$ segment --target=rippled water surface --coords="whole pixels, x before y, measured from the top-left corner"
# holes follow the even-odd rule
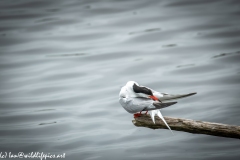
[[[0,1],[0,152],[41,152],[55,154],[66,153],[66,159],[102,159],[129,159],[133,160],[144,159],[156,160],[163,159],[240,159],[240,143],[238,139],[225,138],[174,131],[173,137],[167,129],[153,130],[146,128],[137,128],[132,123],[133,116],[125,111],[118,102],[118,95],[120,88],[129,80],[133,80],[162,92],[173,93],[199,92],[197,95],[181,100],[175,105],[162,110],[163,115],[168,116],[222,123],[240,125],[240,35],[240,3],[236,0],[222,1],[218,0],[214,1],[204,0],[195,1],[177,0],[162,1],[154,0],[131,0],[127,1],[113,0],[94,1],[90,0],[70,1],[31,1],[23,0],[13,1]]]

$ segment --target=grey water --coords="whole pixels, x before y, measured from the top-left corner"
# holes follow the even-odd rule
[[[52,154],[66,154],[65,159],[72,160],[114,160],[128,159],[133,160],[145,159],[154,160],[163,159],[167,160],[178,159],[240,159],[240,141],[236,139],[174,131],[174,137],[169,130],[163,129],[156,130],[135,127],[132,123],[133,116],[125,111],[118,102],[118,96],[121,86],[125,85],[127,81],[132,80],[161,92],[174,93],[183,93],[198,92],[194,96],[179,100],[177,104],[162,110],[162,115],[167,116],[214,122],[240,126],[240,0],[200,0],[196,1],[188,0],[104,0],[54,1],[8,0],[0,2],[0,153],[5,154],[10,152],[16,154],[23,151],[26,155],[31,152],[40,152]]]

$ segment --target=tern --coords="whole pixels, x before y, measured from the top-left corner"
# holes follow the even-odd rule
[[[153,123],[155,123],[155,118],[154,120],[155,115],[158,115],[172,133],[171,129],[166,122],[161,113],[160,110],[161,109],[177,103],[178,102],[167,102],[165,101],[170,101],[181,98],[190,96],[196,94],[194,91],[194,93],[184,94],[178,94],[172,95],[174,94],[161,93],[154,90],[148,87],[142,86],[137,83],[138,82],[132,81],[128,81],[125,86],[122,87],[119,94],[119,101],[123,108],[128,112],[132,114],[134,114],[134,118],[141,116],[142,112],[145,111],[147,112],[145,114],[149,113],[152,119]]]

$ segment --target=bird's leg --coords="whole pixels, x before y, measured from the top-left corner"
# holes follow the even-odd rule
[[[142,115],[142,111],[139,112],[141,113],[136,113],[134,114],[134,118],[140,117]],[[148,111],[145,113],[146,114]]]

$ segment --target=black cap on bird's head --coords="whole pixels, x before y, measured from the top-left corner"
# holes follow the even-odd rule
[[[133,81],[128,81],[126,85],[122,88],[120,92],[120,96],[123,96],[136,97],[149,98],[155,101],[159,101],[159,98],[154,95],[153,91],[149,88],[142,86],[140,86],[137,82]]]
[[[146,94],[150,96],[154,95],[153,94],[151,90],[145,87],[141,87],[137,85],[136,84],[135,82],[133,85],[133,91],[136,93],[141,93]]]

